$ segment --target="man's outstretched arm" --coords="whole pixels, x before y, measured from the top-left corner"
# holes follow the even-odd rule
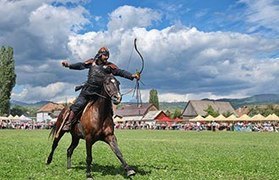
[[[88,68],[92,65],[92,62],[90,61],[81,62],[77,63],[71,64],[67,61],[62,61],[62,66],[67,67],[70,69],[78,70],[82,70]]]
[[[113,75],[123,77],[127,79],[133,80],[135,77],[138,81],[140,79],[140,75],[136,73],[134,74],[132,74],[129,72],[128,71],[117,68],[110,68],[112,69],[112,73]]]

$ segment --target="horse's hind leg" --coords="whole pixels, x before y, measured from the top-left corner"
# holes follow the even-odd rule
[[[66,132],[60,132],[58,137],[55,137],[53,141],[52,148],[52,149],[47,159],[46,164],[50,164],[52,161],[53,155],[56,148],[57,147],[60,140],[64,134]]]
[[[94,143],[93,141],[92,143],[91,137],[89,138],[84,139],[86,140],[86,154],[87,152],[86,161],[86,165],[87,163],[86,170],[86,175],[87,179],[93,179],[91,174],[91,170],[92,156],[92,146]]]
[[[67,150],[67,168],[70,169],[71,167],[71,157],[75,148],[78,146],[79,142],[80,139],[76,136],[74,135],[72,135],[72,140],[71,144]]]
[[[135,175],[136,172],[130,167],[124,159],[122,154],[118,146],[116,137],[114,136],[116,135],[110,135],[105,138],[105,142],[109,144],[112,150],[120,161],[126,172],[128,177],[134,175]]]

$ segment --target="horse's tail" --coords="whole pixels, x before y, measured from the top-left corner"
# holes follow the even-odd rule
[[[64,118],[65,118],[65,116],[69,110],[69,109],[70,108],[66,107],[63,109],[62,110],[57,118],[57,120],[53,126],[49,134],[49,138],[54,139],[54,138],[62,123]]]

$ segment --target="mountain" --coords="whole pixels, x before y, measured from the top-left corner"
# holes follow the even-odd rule
[[[186,106],[187,102],[160,102],[159,106],[160,110],[167,110],[174,111],[175,109],[179,109],[183,111]]]
[[[221,101],[230,102],[235,109],[246,105],[251,105],[268,104],[279,104],[279,94],[258,94],[260,95],[255,95],[250,97],[238,99],[219,99],[215,101]]]
[[[279,94],[260,94],[249,97],[237,99],[230,99],[226,98],[222,99],[201,99],[204,100],[221,101],[230,102],[232,106],[236,109],[243,106],[254,105],[274,104],[279,104]],[[170,102],[172,103],[164,102],[160,102],[160,109],[163,110],[171,110],[180,109],[183,111],[186,106],[187,102]]]
[[[221,101],[230,102],[235,109],[236,109],[243,106],[251,105],[270,104],[279,104],[279,94],[258,94],[260,95],[255,95],[250,97],[237,99],[229,99],[227,98],[214,100],[212,99],[201,99],[204,100]],[[160,102],[160,106],[159,104],[161,110],[171,110],[180,109],[183,111],[186,106],[187,102]],[[34,103],[26,103],[18,101],[12,100],[11,101],[11,105],[13,106],[15,105],[32,107],[39,108],[44,105],[50,102],[51,101],[42,101]]]
[[[13,100],[9,101],[11,102],[11,105],[12,107],[17,105],[20,106],[31,107],[35,108],[39,108],[48,103],[52,101],[41,101],[34,103],[27,103],[19,101]]]

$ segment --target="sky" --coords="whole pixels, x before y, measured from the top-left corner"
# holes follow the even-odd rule
[[[141,87],[142,102],[147,102],[149,97],[149,90],[154,89],[158,90],[159,101],[176,102],[207,98],[215,99],[224,98],[241,98],[258,94],[279,93],[279,0],[208,0],[203,2],[196,0],[143,0],[139,1],[131,0],[0,0],[0,45],[13,47],[14,51],[15,67],[17,76],[16,85],[13,89],[11,99],[29,103],[45,100],[57,102],[70,101],[78,96],[78,92],[74,92],[74,87],[86,81],[88,70],[78,71],[65,68],[61,66],[61,60],[67,60],[71,63],[82,62],[94,56],[100,47],[105,46],[110,50],[110,61],[114,63],[120,68],[133,73],[141,68],[141,61],[133,46],[133,41],[137,37],[137,47],[144,58],[145,66],[141,78],[142,82]],[[121,83],[121,93],[129,92],[135,85],[135,81],[118,77]],[[131,93],[123,97],[124,102],[135,101]]]

